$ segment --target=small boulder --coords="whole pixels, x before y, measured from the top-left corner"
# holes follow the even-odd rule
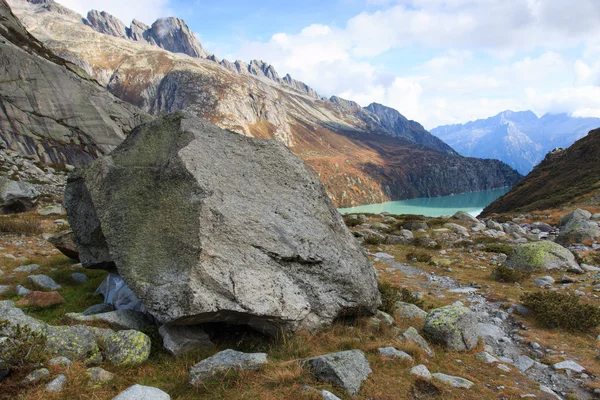
[[[368,377],[372,371],[368,361],[363,352],[359,350],[349,350],[311,358],[304,361],[303,364],[308,367],[311,372],[317,379],[334,384],[345,389],[347,393],[353,396],[358,395],[361,385]]]
[[[585,220],[571,220],[567,225],[562,227],[559,234],[556,239],[556,242],[564,245],[568,245],[574,243],[582,243],[586,241],[596,241],[600,236],[600,228],[597,222]]]
[[[71,360],[66,357],[62,356],[61,356],[50,359],[48,362],[48,365],[62,370],[69,369],[71,369],[70,368],[72,364]]]
[[[137,384],[130,387],[112,399],[113,400],[170,400],[170,396],[165,392],[159,389],[154,387],[144,386]]]
[[[153,325],[143,313],[132,310],[116,310],[114,311],[90,315],[85,315],[78,313],[69,313],[65,314],[66,318],[74,321],[81,322],[100,321],[105,322],[117,329],[126,329],[141,330],[148,326]]]
[[[482,361],[486,363],[495,363],[500,361],[495,357],[490,354],[491,353],[486,352],[482,352],[476,355],[476,357]]]
[[[543,277],[539,277],[534,280],[534,286],[539,287],[548,287],[553,285],[555,281],[551,276],[541,276]]]
[[[90,383],[93,385],[98,385],[110,381],[114,378],[114,374],[99,367],[92,367],[87,370],[87,373],[90,378]]]
[[[431,372],[429,370],[425,365],[421,364],[411,368],[409,371],[409,373],[422,379],[424,379],[428,380],[432,378]]]
[[[48,353],[66,357],[72,360],[81,360],[87,365],[94,365],[99,364],[102,360],[102,355],[95,335],[91,327],[83,326],[48,326],[47,331],[46,350]]]
[[[407,222],[403,224],[403,228],[411,231],[424,230],[428,230],[429,226],[424,222]]]
[[[24,296],[31,292],[30,290],[21,285],[17,285],[16,288],[16,292],[18,296]]]
[[[470,235],[465,227],[462,226],[454,223],[448,223],[444,224],[444,227],[449,229],[453,231],[453,232],[466,237],[469,237]]]
[[[31,264],[27,265],[24,265],[17,267],[12,271],[14,272],[21,272],[30,273],[40,268],[40,265],[36,264]]]
[[[395,311],[398,316],[409,319],[415,318],[419,318],[424,319],[428,313],[415,305],[410,303],[406,303],[398,300],[395,304]]]
[[[43,216],[60,215],[64,213],[64,209],[63,209],[62,205],[56,204],[52,205],[50,205],[38,210],[37,211],[38,214]]]
[[[490,229],[492,229],[498,231],[504,231],[504,229],[501,224],[491,219],[487,221],[486,226]]]
[[[435,353],[428,344],[426,340],[422,337],[414,327],[410,327],[397,338],[401,341],[408,341],[413,342],[419,346],[423,351],[431,357],[434,357]]]
[[[535,364],[534,360],[527,356],[521,355],[513,362],[513,365],[518,368],[521,372],[524,372],[530,368]]]
[[[63,254],[69,258],[79,261],[79,251],[75,242],[75,236],[72,230],[67,230],[51,236],[48,240],[51,244]]]
[[[385,348],[380,348],[378,349],[379,353],[382,357],[389,358],[405,360],[411,362],[413,361],[413,359],[410,355],[403,351],[401,351],[393,347],[383,347]]]
[[[60,304],[64,304],[66,301],[58,292],[54,291],[50,292],[30,291],[23,298],[16,302],[16,305],[23,307],[46,308],[54,306]]]
[[[36,206],[39,193],[32,184],[26,182],[9,180],[7,177],[0,177],[0,213],[5,214],[11,214],[25,212],[34,209]]]
[[[568,360],[568,361],[559,362],[552,365],[553,370],[570,370],[579,373],[583,372],[586,369],[573,361]]]
[[[463,211],[457,211],[452,217],[452,218],[464,221],[472,222],[477,223],[479,222],[478,219],[470,214]]]
[[[54,379],[50,382],[47,385],[45,389],[46,392],[57,393],[62,391],[65,383],[67,382],[67,379],[65,375],[61,374]]]
[[[164,325],[159,328],[159,333],[163,340],[163,346],[168,352],[174,356],[179,356],[187,352],[200,348],[211,348],[215,346],[211,341],[209,336],[201,326],[172,326]]]
[[[146,361],[150,355],[151,345],[151,339],[145,334],[141,332],[133,330],[124,330],[116,333],[108,337],[105,341],[103,347],[103,352],[105,359],[113,365],[117,366],[126,365],[137,365]]]
[[[80,284],[86,282],[88,279],[87,275],[86,275],[83,273],[75,273],[71,274],[71,279],[76,282]]]
[[[28,281],[37,287],[44,290],[55,291],[61,289],[61,285],[57,284],[53,279],[46,275],[41,274],[37,275],[32,275],[28,276]]]
[[[467,308],[462,306],[447,306],[436,309],[430,312],[425,319],[424,332],[434,341],[444,345],[451,350],[460,351],[471,350],[478,344],[478,337],[477,320],[476,315]]]
[[[468,380],[463,378],[445,374],[441,373],[435,373],[431,375],[434,379],[449,385],[453,387],[460,388],[470,389],[474,384],[474,383]]]
[[[506,266],[513,269],[535,271],[540,270],[544,271],[561,270],[569,270],[579,267],[572,253],[568,250],[558,244],[548,241],[541,241],[532,243],[522,244],[516,247],[513,253],[509,255],[505,263]]]
[[[577,221],[583,221],[588,220],[593,216],[589,211],[577,208],[568,214],[562,217],[559,223],[559,227],[564,227],[572,222]]]
[[[34,370],[23,379],[22,384],[26,385],[33,384],[37,383],[50,377],[51,375],[48,369],[44,368],[39,368],[41,369]]]
[[[202,385],[207,380],[220,375],[224,374],[231,369],[238,370],[257,370],[267,363],[267,353],[244,353],[229,349],[220,352],[196,364],[191,368],[188,381],[192,385],[198,387]]]

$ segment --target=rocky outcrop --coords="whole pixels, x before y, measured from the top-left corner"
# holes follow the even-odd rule
[[[287,148],[274,141],[254,139],[222,130],[203,120],[179,112],[139,127],[110,155],[96,161],[70,177],[65,193],[65,204],[71,225],[75,233],[82,263],[87,267],[116,267],[128,286],[160,323],[192,325],[215,321],[249,325],[269,333],[282,329],[312,329],[329,324],[338,317],[374,313],[379,303],[379,294],[373,268],[330,201],[321,183]],[[89,245],[94,251],[83,251]]]
[[[600,129],[591,130],[584,138],[579,140],[566,150],[559,150],[548,153],[543,161],[538,165],[517,185],[510,191],[484,209],[482,215],[488,216],[494,213],[519,212],[557,208],[585,201],[598,196],[597,184],[600,179]]]
[[[568,245],[574,243],[583,243],[587,241],[596,241],[600,236],[600,228],[597,222],[591,220],[592,214],[588,211],[580,209],[575,209],[575,210],[561,219],[559,227],[560,228],[560,232],[556,240],[559,244]]]
[[[23,182],[10,180],[4,177],[0,177],[0,214],[11,214],[29,211],[35,208],[37,204],[37,200],[40,194],[33,185],[26,182]]]
[[[123,23],[120,20],[104,11],[100,12],[96,10],[92,10],[88,12],[87,17],[84,22],[98,32],[121,38],[128,39],[128,34],[127,29]]]
[[[3,83],[0,87],[0,137],[8,148],[25,155],[33,155],[43,162],[50,163],[80,165],[109,151],[121,142],[131,129],[143,121],[147,121],[151,118],[129,104],[117,99],[100,86],[78,67],[54,55],[32,36],[25,29],[13,14],[5,1],[0,0],[0,59],[0,79]]]

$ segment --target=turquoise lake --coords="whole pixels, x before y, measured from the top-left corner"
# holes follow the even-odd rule
[[[508,192],[510,189],[509,187],[497,189],[431,198],[420,198],[359,206],[350,208],[342,208],[338,209],[340,213],[344,214],[353,213],[376,213],[387,212],[391,214],[414,214],[432,217],[445,216],[451,215],[460,210],[464,211],[476,216],[488,205],[498,198]]]

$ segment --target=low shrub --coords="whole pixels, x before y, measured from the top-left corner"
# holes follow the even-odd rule
[[[378,284],[378,288],[381,294],[382,304],[379,309],[389,314],[393,314],[396,308],[395,304],[399,301],[413,304],[423,309],[424,307],[424,301],[414,295],[407,289],[398,286],[388,282],[380,282]]]
[[[373,235],[367,236],[364,241],[364,244],[371,245],[379,245],[383,243],[384,239],[378,236]]]
[[[413,251],[406,253],[406,259],[407,261],[411,261],[415,258],[418,262],[422,262],[427,263],[431,261],[432,257],[431,255],[425,252]]]
[[[530,310],[530,315],[539,323],[545,327],[550,328],[561,328],[572,331],[587,331],[600,325],[600,309],[590,304],[582,303],[577,296],[555,292],[547,292],[539,291],[537,292],[524,294],[521,299],[523,305]]]
[[[11,326],[7,320],[0,320],[0,332],[6,336],[0,347],[0,358],[10,369],[21,370],[32,368],[46,360],[45,345],[46,341],[46,337],[42,332],[33,330],[25,326]]]
[[[513,283],[518,282],[522,282],[527,279],[531,277],[532,273],[531,271],[519,270],[509,268],[503,265],[499,265],[494,269],[493,274],[494,279],[500,282]]]
[[[344,221],[347,227],[354,227],[360,224],[361,224],[361,220],[359,218],[355,218],[343,217]]]
[[[42,218],[34,215],[14,215],[0,216],[0,233],[23,234],[38,234],[42,233],[42,229],[41,224]]]
[[[485,236],[481,236],[476,238],[475,237],[474,242],[477,244],[494,244],[498,242],[498,239],[491,237]]]
[[[484,251],[494,253],[502,253],[507,255],[513,252],[514,249],[509,245],[501,243],[489,243],[491,244],[486,244],[483,249]]]

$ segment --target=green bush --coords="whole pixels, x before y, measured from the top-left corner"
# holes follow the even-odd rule
[[[590,304],[581,303],[577,296],[555,292],[540,292],[528,293],[524,294],[521,299],[523,306],[529,309],[532,317],[539,323],[545,327],[550,328],[561,328],[572,331],[587,331],[600,325],[600,309]]]
[[[343,217],[344,221],[347,227],[354,227],[360,224],[361,224],[361,220],[358,218],[353,218]]]
[[[496,253],[502,253],[507,255],[513,252],[514,248],[509,245],[501,243],[491,243],[485,245],[483,250],[487,252]]]
[[[373,235],[371,235],[364,239],[364,244],[371,245],[379,245],[383,243],[383,238]]]
[[[46,337],[42,332],[32,330],[28,327],[19,325],[15,326],[11,326],[7,320],[0,320],[0,331],[6,338],[0,347],[0,358],[10,369],[19,370],[29,369],[45,361],[46,359],[45,349]]]
[[[415,296],[407,289],[398,286],[388,282],[380,282],[378,284],[378,288],[381,294],[382,304],[379,309],[389,314],[393,314],[396,308],[396,302],[400,301],[402,302],[414,304],[420,308],[424,309],[424,304],[422,300]]]
[[[503,265],[499,265],[494,269],[493,274],[494,279],[500,282],[513,283],[518,282],[522,282],[527,279],[531,277],[533,271],[519,270],[511,269]]]
[[[406,259],[407,261],[411,261],[415,258],[418,262],[422,262],[427,263],[431,261],[432,257],[430,254],[424,252],[416,251],[411,251],[406,254]]]

